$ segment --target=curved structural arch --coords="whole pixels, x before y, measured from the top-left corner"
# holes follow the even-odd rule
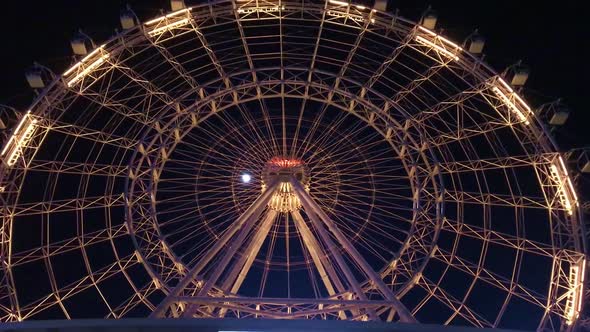
[[[571,329],[579,315],[586,262],[578,202],[568,171],[557,149],[523,98],[498,74],[462,47],[430,30],[395,15],[340,1],[220,1],[176,11],[125,30],[81,59],[48,86],[21,119],[3,148],[0,172],[2,209],[0,320],[7,321],[55,318],[204,317],[397,321],[488,327]]]

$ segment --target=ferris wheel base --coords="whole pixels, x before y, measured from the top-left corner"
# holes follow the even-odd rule
[[[30,321],[15,323],[0,323],[0,331],[25,332],[186,332],[190,331],[201,332],[331,332],[339,331],[346,332],[388,332],[392,331],[401,332],[432,332],[436,331],[477,332],[491,331],[508,332],[517,330],[495,329],[486,329],[470,327],[433,325],[427,324],[392,323],[380,322],[361,322],[330,320],[279,320],[257,319],[139,319],[88,319],[66,320],[50,320]]]

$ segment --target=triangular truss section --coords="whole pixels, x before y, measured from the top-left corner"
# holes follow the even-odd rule
[[[416,322],[411,312],[405,307],[328,215],[313,199],[298,175],[298,168],[288,163],[268,177],[262,193],[203,255],[187,274],[161,302],[153,313],[152,317],[211,318],[232,317],[272,318],[277,319],[314,318],[352,320],[374,320]],[[311,260],[327,296],[315,298],[273,298],[240,296],[239,291],[273,226],[286,213],[294,224],[303,247]],[[370,287],[361,287],[367,283]],[[237,256],[239,249],[242,254]]]

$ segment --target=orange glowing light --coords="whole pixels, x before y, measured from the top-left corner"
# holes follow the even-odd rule
[[[274,165],[275,166],[288,168],[291,167],[301,166],[302,164],[301,160],[295,159],[290,159],[282,157],[274,157],[270,160],[270,164]]]

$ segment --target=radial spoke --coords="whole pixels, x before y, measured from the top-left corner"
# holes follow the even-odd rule
[[[183,290],[191,283],[204,268],[207,263],[212,259],[245,223],[250,222],[250,224],[244,228],[248,229],[252,227],[251,223],[256,219],[251,217],[255,214],[261,213],[263,208],[271,197],[279,183],[276,181],[270,184],[267,190],[242,214],[224,234],[207,253],[178,284],[172,292],[159,304],[157,309],[151,315],[155,317],[160,317],[175,298],[180,295]],[[231,257],[229,254],[224,257]],[[209,288],[214,285],[208,285]]]
[[[303,241],[312,258],[316,268],[320,275],[329,295],[332,296],[336,293],[336,290],[341,293],[346,291],[337,275],[335,270],[330,263],[328,259],[323,259],[323,257],[327,257],[327,255],[322,248],[306,224],[299,211],[293,211],[292,213],[294,221],[301,235]],[[333,287],[332,282],[336,287],[336,289]]]
[[[308,210],[313,210],[313,212],[321,218],[331,232],[356,262],[362,269],[365,274],[369,277],[386,299],[392,302],[394,307],[400,316],[400,319],[405,322],[417,322],[410,312],[393,294],[389,288],[384,284],[382,280],[373,269],[362,257],[354,247],[348,240],[334,225],[330,218],[314,203],[312,199],[297,180],[292,178],[290,183],[295,189],[296,193]]]
[[[225,282],[223,284],[222,288],[232,293],[236,293],[238,291],[250,269],[250,268],[270,230],[277,216],[277,212],[273,210],[269,210],[262,223],[256,231],[244,253],[239,260],[235,263],[233,268],[226,278]]]

